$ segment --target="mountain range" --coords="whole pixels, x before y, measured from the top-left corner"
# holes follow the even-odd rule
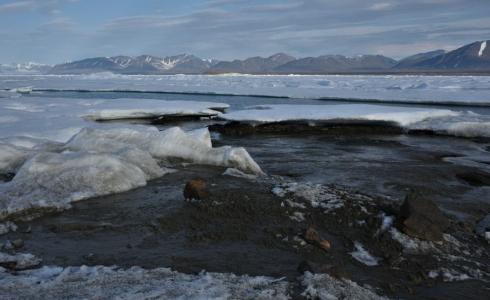
[[[452,51],[436,50],[407,57],[398,61],[382,55],[362,55],[351,57],[340,55],[326,55],[315,57],[298,58],[282,53],[278,53],[268,57],[253,57],[242,60],[222,61],[211,59],[202,59],[193,55],[184,54],[166,57],[143,55],[134,57],[128,56],[101,57],[89,58],[51,66],[35,64],[0,65],[0,74],[4,73],[29,74],[35,73],[44,74],[86,74],[102,72],[109,72],[120,74],[212,74],[234,73],[255,74],[331,74],[354,73],[376,73],[380,74],[399,73],[479,73],[490,74],[490,51],[487,45],[488,41],[479,41],[461,47]]]

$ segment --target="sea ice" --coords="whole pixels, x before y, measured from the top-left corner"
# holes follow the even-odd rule
[[[4,151],[0,173],[15,172],[15,176],[11,181],[0,184],[0,191],[3,196],[0,200],[0,220],[11,214],[39,208],[62,209],[69,207],[71,202],[93,197],[122,192],[146,185],[147,181],[161,176],[171,171],[159,164],[171,159],[179,159],[187,162],[235,168],[243,172],[258,175],[264,174],[244,148],[225,147],[215,148],[210,147],[209,132],[205,129],[187,133],[176,126],[160,132],[155,127],[133,127],[104,129],[86,128],[82,130],[65,144],[48,151],[39,145],[31,149],[22,147],[24,152]],[[8,143],[3,149],[21,148]]]
[[[305,121],[312,125],[316,123],[334,123],[383,122],[389,123],[406,129],[429,130],[444,134],[468,137],[490,137],[490,116],[476,114],[470,111],[466,112],[458,112],[446,109],[439,109],[408,107],[388,106],[365,104],[339,104],[335,105],[263,105],[219,115],[224,120],[246,122],[254,124],[294,121]]]
[[[108,73],[85,75],[45,75],[23,76],[0,76],[0,88],[9,89],[28,86],[32,86],[34,91],[41,89],[64,90],[103,91],[173,92],[182,93],[196,93],[275,96],[298,98],[306,98],[343,99],[349,101],[365,101],[418,103],[490,105],[490,99],[488,92],[490,85],[490,76],[448,76],[402,75],[242,75],[238,74],[216,75],[157,75],[153,76],[139,75],[120,75]]]
[[[221,103],[192,101],[173,101],[142,99],[104,99],[45,98],[37,97],[21,97],[17,98],[0,98],[0,137],[20,136],[45,139],[61,142],[65,142],[84,127],[110,128],[119,127],[121,124],[93,122],[97,120],[127,119],[136,118],[155,118],[169,116],[214,116],[220,113],[216,109],[221,110],[225,109],[230,105]]]

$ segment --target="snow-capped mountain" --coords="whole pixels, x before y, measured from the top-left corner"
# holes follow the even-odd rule
[[[149,55],[143,55],[135,57],[126,56],[104,57],[89,58],[73,62],[66,63],[54,66],[49,72],[53,74],[83,74],[101,72],[110,72],[122,74],[177,74],[181,73],[186,74],[199,74],[204,72],[217,62],[214,60],[202,59],[192,55],[182,54],[181,55],[171,56],[163,58]]]
[[[43,74],[50,70],[52,66],[49,65],[36,63],[32,62],[27,62],[29,63],[0,64],[0,74]]]
[[[490,71],[490,40],[486,41],[480,41],[469,44],[452,51],[422,60],[406,66],[408,68],[419,70],[435,70],[448,71],[455,70],[464,71],[468,70],[473,71]]]
[[[202,59],[193,55],[185,54],[163,57],[144,55],[134,57],[128,56],[100,57],[86,59],[57,65],[52,68],[31,66],[27,65],[19,68],[10,66],[18,74],[18,69],[43,72],[48,72],[54,74],[85,74],[101,72],[110,72],[118,74],[210,74],[233,73],[262,74],[315,74],[350,73],[425,73],[429,72],[444,73],[466,73],[471,72],[482,73],[490,73],[490,41],[479,41],[448,52],[440,50],[417,54],[398,61],[382,55],[360,55],[351,57],[342,55],[327,55],[316,57],[296,58],[281,52],[268,57],[253,57],[242,60],[224,61],[219,61],[211,59]]]

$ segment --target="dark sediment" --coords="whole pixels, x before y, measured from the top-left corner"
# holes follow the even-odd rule
[[[347,122],[337,121],[339,122],[318,122],[296,121],[251,124],[246,122],[237,122],[233,121],[222,124],[215,124],[208,126],[209,130],[228,135],[241,136],[260,133],[271,134],[296,134],[303,133],[342,134],[377,134],[381,133],[386,134],[398,134],[403,133],[403,129],[390,122],[360,122],[356,123],[351,121]]]
[[[182,272],[195,273],[202,270],[255,275],[286,276],[294,287],[302,271],[325,272],[337,277],[349,278],[361,284],[369,284],[378,288],[383,294],[406,299],[420,299],[428,295],[446,293],[446,284],[437,279],[428,278],[428,271],[448,265],[448,260],[442,256],[435,260],[435,253],[405,254],[401,245],[393,239],[389,231],[380,231],[383,219],[379,214],[395,215],[401,203],[374,198],[332,187],[332,192],[339,196],[344,205],[328,213],[324,209],[312,207],[307,199],[290,193],[282,198],[270,193],[275,181],[253,181],[221,175],[224,169],[193,166],[151,182],[147,187],[116,195],[76,203],[71,210],[19,224],[19,230],[6,236],[10,240],[21,238],[25,244],[22,250],[41,256],[47,265],[117,265],[125,267],[136,265],[148,268],[169,267]],[[448,231],[467,243],[473,254],[472,259],[482,262],[488,261],[488,246],[465,229],[454,223]],[[209,188],[209,198],[199,201],[185,202],[182,193],[185,183],[197,175],[204,180]],[[361,243],[374,256],[380,258],[379,266],[369,267],[355,260],[349,253],[353,251],[355,242]],[[317,242],[307,243],[305,234],[312,226],[321,240],[329,240],[332,248],[326,251]],[[478,280],[451,283],[450,289],[482,287]],[[476,290],[472,295],[475,300],[484,295],[484,290]],[[291,217],[300,212],[304,217],[304,221],[298,222]],[[462,255],[459,251],[448,250],[447,254]],[[479,249],[486,249],[487,254],[476,255]],[[447,295],[446,299],[459,299],[455,296]]]

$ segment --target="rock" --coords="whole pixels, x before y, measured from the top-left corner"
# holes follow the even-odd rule
[[[2,247],[2,249],[6,250],[10,250],[14,249],[14,247],[11,241],[9,240],[7,240]]]
[[[432,201],[423,197],[419,193],[411,192],[406,196],[405,200],[400,209],[398,217],[398,226],[400,230],[409,236],[425,240],[434,241],[442,241],[443,233],[448,227],[450,223],[449,219],[441,212],[436,204]]]
[[[331,249],[331,245],[329,241],[325,239],[322,239],[318,232],[311,226],[306,230],[304,237],[305,235],[305,240],[309,243],[318,247],[326,251],[328,251]]]
[[[472,186],[480,187],[481,186],[490,186],[490,174],[486,172],[480,171],[472,171],[474,172],[469,172],[457,174],[456,177],[461,180],[462,180]]]
[[[22,239],[19,239],[15,240],[11,242],[13,247],[16,249],[19,249],[23,247],[24,245],[24,241]]]
[[[476,233],[489,241],[490,241],[490,214],[486,216],[478,222],[475,228],[475,231]]]
[[[205,181],[201,179],[194,179],[196,180],[192,180],[187,183],[184,189],[184,195],[185,199],[189,200],[193,199],[197,200],[201,200],[205,199],[209,197],[209,192],[206,185]]]
[[[0,267],[2,267],[8,270],[15,270],[17,265],[17,262],[13,261],[7,261],[5,262],[0,262]]]

